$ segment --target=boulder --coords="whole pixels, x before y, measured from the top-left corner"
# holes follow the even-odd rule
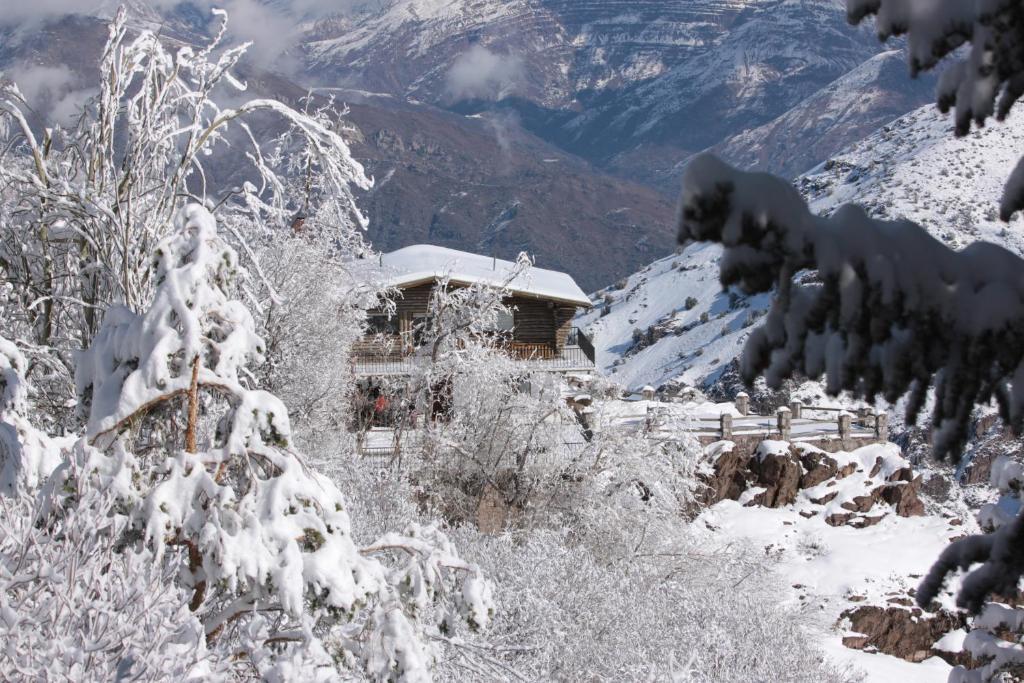
[[[789,453],[784,454],[772,453],[756,455],[750,462],[750,470],[754,474],[756,485],[766,490],[754,499],[759,504],[768,507],[776,508],[794,503],[801,488],[802,467],[798,456],[793,453],[791,448]]]
[[[943,611],[928,615],[918,608],[908,608],[893,605],[886,607],[866,605],[849,609],[842,613],[841,619],[849,619],[850,630],[857,633],[843,638],[843,644],[851,649],[873,650],[912,662],[920,662],[930,657],[944,654],[933,649],[934,644],[948,632],[965,627],[966,621],[964,616]]]

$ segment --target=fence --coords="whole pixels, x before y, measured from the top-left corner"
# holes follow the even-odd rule
[[[704,441],[730,440],[740,437],[756,437],[807,442],[818,442],[832,440],[845,441],[888,441],[888,421],[886,413],[876,413],[866,408],[858,409],[856,417],[848,410],[834,407],[806,406],[799,401],[792,401],[789,406],[779,408],[774,416],[749,415],[749,398],[743,393],[737,398],[735,406],[737,414],[723,413],[717,417],[690,417],[682,428]],[[665,425],[665,410],[649,405],[643,428],[649,433],[663,432],[668,425],[672,431],[679,431],[679,424]],[[834,413],[835,417],[825,419],[810,417],[816,413]]]

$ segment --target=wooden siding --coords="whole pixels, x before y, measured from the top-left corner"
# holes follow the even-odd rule
[[[540,299],[513,296],[507,302],[514,310],[514,321],[513,344],[525,348],[543,348],[558,352],[565,347],[577,309],[573,306]],[[401,355],[403,346],[402,341],[408,346],[412,343],[411,335],[415,319],[426,316],[434,283],[429,283],[402,290],[402,295],[395,300],[400,332],[403,339],[395,338],[388,349],[381,348],[380,341],[373,337],[368,337],[356,345],[355,351],[356,355],[392,357]]]

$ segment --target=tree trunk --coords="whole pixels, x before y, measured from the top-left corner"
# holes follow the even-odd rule
[[[191,382],[188,395],[188,408],[187,425],[185,437],[185,449],[187,453],[197,453],[196,437],[199,401],[198,400],[198,391],[199,355],[197,354],[192,363],[192,369]]]
[[[192,363],[191,382],[187,398],[188,402],[188,419],[185,437],[185,451],[194,454],[197,450],[196,438],[199,402],[198,391],[198,380],[200,360],[198,353]],[[202,556],[194,541],[186,541],[188,549],[189,570],[194,575],[202,566]],[[196,611],[201,607],[205,599],[206,585],[205,581],[196,582],[190,606],[191,611]]]

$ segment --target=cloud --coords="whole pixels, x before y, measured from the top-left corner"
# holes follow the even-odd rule
[[[523,60],[519,57],[514,55],[494,53],[484,46],[477,43],[457,58],[447,73],[447,93],[456,99],[471,99],[500,100],[515,93],[525,82],[525,72]]]
[[[296,45],[306,25],[319,19],[346,14],[367,4],[367,0],[136,0],[135,5],[147,7],[158,12],[169,12],[181,7],[189,7],[208,13],[215,7],[225,9],[229,16],[229,34],[234,41],[252,41],[254,45],[248,56],[262,66],[276,67],[287,71],[288,63],[281,61],[284,54]],[[0,11],[0,27],[9,27],[31,30],[41,23],[74,14],[94,16],[111,16],[119,3],[115,0],[11,0]],[[221,20],[210,14],[211,27]]]
[[[48,66],[31,65],[13,67],[7,75],[18,87],[30,107],[38,114],[52,123],[64,125],[68,125],[74,122],[87,99],[99,91],[94,88],[81,88],[79,78],[66,66]]]

